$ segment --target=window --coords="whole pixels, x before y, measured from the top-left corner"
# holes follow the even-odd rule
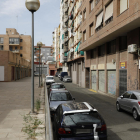
[[[94,50],[91,50],[91,58],[96,58],[96,49],[92,49]]]
[[[116,53],[116,40],[114,40],[107,43],[107,54],[112,54]]]
[[[94,0],[90,0],[90,13],[94,8]]]
[[[131,96],[131,99],[137,100],[137,98],[133,93]]]
[[[105,46],[103,45],[101,46],[99,46],[98,49],[98,56],[104,56],[105,54]]]
[[[12,47],[9,48],[11,52],[12,50],[13,52],[13,48]]]
[[[19,38],[9,38],[9,44],[19,44]]]
[[[123,94],[123,98],[130,98],[130,94],[131,93],[127,92]]]
[[[129,8],[129,0],[120,0],[120,15],[122,13]]]
[[[24,47],[20,46],[20,50],[24,49],[22,48]]]
[[[3,44],[3,38],[0,38],[0,44]]]
[[[90,35],[88,36],[92,36],[93,34],[93,23],[91,23],[89,27],[90,28],[89,33]]]
[[[120,40],[119,51],[123,51],[127,50],[127,36],[123,36],[119,38],[121,39]]]
[[[106,7],[105,15],[104,22],[107,24],[113,20],[113,1],[111,1]]]
[[[100,0],[95,0],[95,4],[97,5],[98,4]]]
[[[103,10],[101,13],[96,16],[96,28],[95,26],[96,31],[100,30],[103,26]]]
[[[86,29],[83,33],[83,41],[86,41]]]
[[[86,18],[86,8],[83,12],[83,20],[87,19]]]
[[[0,45],[0,50],[3,50],[3,45]]]
[[[17,47],[15,47],[15,50],[17,50]]]
[[[20,39],[20,43],[21,42],[24,40]]]

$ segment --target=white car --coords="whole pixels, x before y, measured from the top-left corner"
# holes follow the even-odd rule
[[[59,79],[60,78],[60,74],[58,74]]]
[[[64,82],[72,82],[72,80],[70,76],[64,76],[63,81]]]
[[[46,84],[49,85],[53,83],[55,83],[54,78],[53,76],[46,76]]]

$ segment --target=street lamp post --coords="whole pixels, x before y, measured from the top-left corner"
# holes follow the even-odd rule
[[[26,7],[32,14],[32,77],[31,75],[32,79],[32,84],[31,99],[31,113],[34,113],[34,12],[35,12],[39,9],[40,5],[40,1],[38,0],[26,0],[25,3]]]
[[[42,60],[43,54],[41,52],[41,84],[42,82]]]
[[[40,86],[40,49],[42,46],[43,45],[42,42],[38,42],[37,45],[39,48],[39,88]]]

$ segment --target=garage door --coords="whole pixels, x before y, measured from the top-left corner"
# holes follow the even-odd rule
[[[105,92],[105,72],[103,71],[99,71],[99,90],[103,92]]]
[[[96,91],[96,81],[97,83],[96,76],[96,71],[92,71],[92,79],[91,77],[92,81],[92,89]]]
[[[81,86],[81,75],[82,77],[81,72],[81,64],[78,65],[79,69],[79,86]]]
[[[108,71],[108,93],[113,94],[111,95],[116,95],[116,71]]]

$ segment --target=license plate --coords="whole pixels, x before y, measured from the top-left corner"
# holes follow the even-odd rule
[[[92,133],[92,129],[76,129],[76,132],[74,133],[79,134],[87,134]]]

